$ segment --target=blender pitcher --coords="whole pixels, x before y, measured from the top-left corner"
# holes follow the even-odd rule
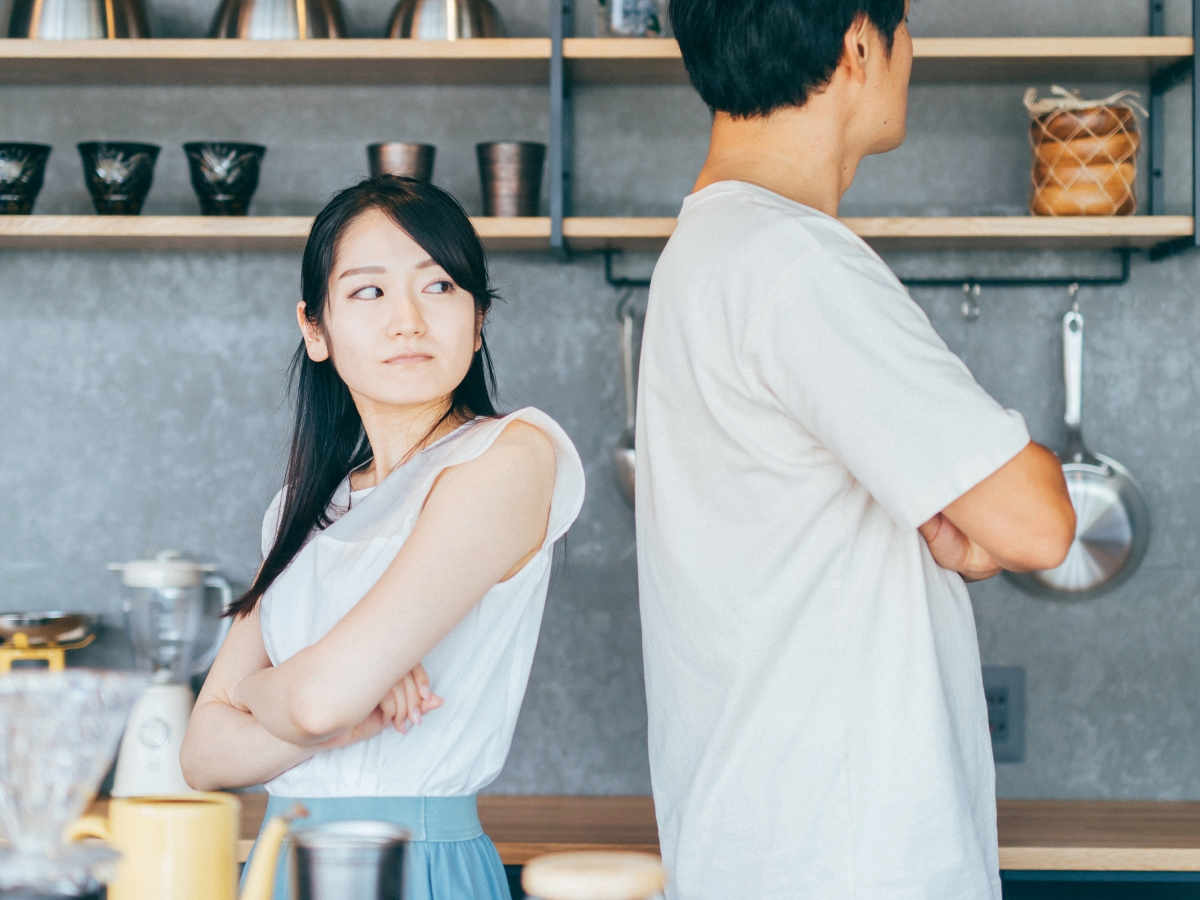
[[[137,667],[150,673],[151,682],[132,712],[117,759],[112,795],[117,797],[192,793],[183,777],[178,755],[194,701],[190,677],[209,668],[228,630],[229,620],[221,615],[232,602],[232,588],[224,578],[213,573],[213,566],[184,559],[175,551],[162,551],[154,559],[108,565],[111,570],[120,571],[126,590],[123,607]],[[221,604],[214,611],[209,600],[209,590],[217,592]]]

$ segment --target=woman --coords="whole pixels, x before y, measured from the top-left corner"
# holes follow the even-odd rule
[[[510,897],[503,867],[475,812],[475,794],[498,775],[507,753],[527,681],[548,586],[552,548],[578,515],[584,492],[583,469],[570,439],[547,415],[530,408],[500,418],[489,393],[495,386],[482,329],[492,300],[482,247],[464,211],[446,192],[413,180],[382,175],[340,192],[315,219],[305,250],[297,318],[303,338],[291,365],[297,392],[295,427],[284,487],[269,506],[263,524],[263,563],[250,588],[231,610],[235,620],[199,696],[182,751],[184,774],[195,788],[208,790],[267,783],[269,817],[303,801],[311,822],[366,818],[396,822],[410,830],[408,900]],[[287,896],[281,866],[275,896]]]

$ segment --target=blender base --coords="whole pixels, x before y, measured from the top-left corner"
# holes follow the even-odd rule
[[[195,793],[183,777],[179,760],[180,750],[194,701],[190,685],[174,683],[155,683],[148,687],[133,709],[119,750],[112,791],[113,797],[184,794]]]

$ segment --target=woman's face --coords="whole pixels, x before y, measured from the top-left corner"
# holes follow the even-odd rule
[[[361,414],[366,404],[381,408],[421,407],[445,402],[463,380],[481,343],[482,314],[477,313],[473,295],[457,286],[425,250],[383,212],[375,208],[358,215],[345,230],[337,246],[328,288],[323,328],[312,325],[305,316],[305,303],[298,303],[297,313],[309,357],[318,362],[331,358],[337,372],[348,387]]]

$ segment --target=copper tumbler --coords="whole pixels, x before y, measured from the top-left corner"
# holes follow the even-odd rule
[[[367,152],[371,176],[386,174],[413,178],[425,182],[431,181],[436,153],[436,147],[430,144],[401,142],[384,142],[368,145]]]
[[[477,144],[476,148],[482,186],[484,216],[513,217],[531,217],[537,215],[546,147],[543,143],[504,141]]]

